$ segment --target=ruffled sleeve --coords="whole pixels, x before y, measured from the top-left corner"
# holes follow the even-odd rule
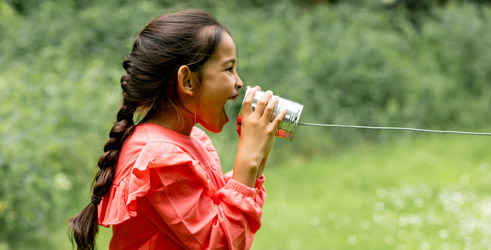
[[[189,155],[174,145],[163,142],[152,142],[144,146],[135,162],[133,167],[127,176],[123,177],[119,183],[113,183],[109,192],[103,199],[98,210],[99,216],[99,224],[107,227],[111,225],[119,224],[137,215],[137,198],[145,196],[151,189],[151,169],[180,165],[189,165],[192,172],[196,180],[201,183],[206,191],[212,190],[207,180],[206,173],[202,167],[197,167],[200,163]]]
[[[224,178],[227,184],[226,186],[228,187],[232,187],[237,186],[232,183],[237,183],[238,185],[243,186],[242,190],[245,189],[250,189],[246,193],[251,196],[254,200],[259,206],[263,207],[264,204],[266,199],[266,191],[264,187],[265,177],[264,175],[261,175],[261,177],[255,180],[255,184],[254,188],[250,188],[247,186],[232,179],[233,173],[233,171],[230,171],[224,175]],[[234,189],[240,190],[240,188],[231,188]]]

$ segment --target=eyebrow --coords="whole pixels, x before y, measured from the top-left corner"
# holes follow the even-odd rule
[[[230,59],[229,59],[222,63],[222,65],[227,65],[225,64],[231,63],[235,64],[236,63],[236,59],[232,59],[234,58]]]

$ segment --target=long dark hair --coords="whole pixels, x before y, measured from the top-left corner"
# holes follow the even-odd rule
[[[109,134],[109,139],[104,146],[104,152],[98,162],[99,171],[95,176],[93,183],[93,194],[90,203],[77,215],[70,219],[71,225],[71,242],[75,241],[78,249],[95,249],[95,238],[98,231],[98,215],[97,208],[103,196],[107,194],[111,187],[120,150],[124,142],[133,131],[135,126],[134,117],[136,113],[143,113],[149,116],[157,111],[172,109],[182,104],[177,93],[177,72],[180,66],[187,65],[191,70],[199,73],[203,65],[210,57],[218,46],[221,40],[222,32],[227,29],[206,12],[195,10],[190,10],[157,17],[151,20],[135,39],[132,50],[123,63],[126,73],[121,79],[121,84],[123,100],[112,128]]]

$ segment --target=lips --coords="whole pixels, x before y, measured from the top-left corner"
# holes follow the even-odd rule
[[[231,100],[235,101],[238,96],[238,94],[236,94],[232,96],[227,99]]]

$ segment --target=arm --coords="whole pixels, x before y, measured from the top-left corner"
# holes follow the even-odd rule
[[[252,188],[256,178],[261,176],[266,163],[267,158],[274,142],[274,134],[279,124],[286,114],[285,109],[271,121],[271,117],[274,109],[279,99],[274,96],[272,100],[272,91],[267,91],[258,103],[254,111],[252,111],[252,101],[256,92],[254,88],[244,99],[242,120],[240,126],[240,134],[236,159],[234,166],[234,173],[232,178]]]

